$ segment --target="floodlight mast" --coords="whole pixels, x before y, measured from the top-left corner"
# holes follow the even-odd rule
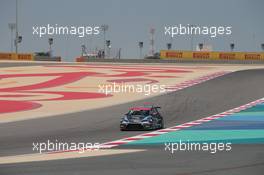
[[[262,51],[264,51],[264,43],[261,44]]]
[[[104,24],[101,26],[101,30],[103,31],[103,36],[104,42],[103,40],[104,46],[103,45],[104,48],[104,54],[106,50],[105,51],[106,45],[106,32],[109,28],[110,27],[106,24]]]
[[[16,51],[16,55],[18,52],[18,44],[22,42],[22,36],[19,36],[18,33],[18,0],[16,0],[16,25],[15,23],[16,27],[16,29],[15,27],[16,31],[15,45]]]
[[[193,37],[194,39],[193,32],[194,27],[196,27],[196,25],[192,24],[190,25],[191,31],[191,49],[189,50],[193,51],[193,42],[194,44],[193,39],[194,41]]]
[[[150,45],[149,56],[154,56],[154,51],[155,53],[154,48],[154,37],[155,29],[154,28],[150,28],[150,32],[149,30],[150,36]]]
[[[11,46],[10,51],[13,52],[13,44],[14,46],[13,39],[13,34],[15,27],[16,29],[16,24],[14,23],[9,23],[8,26],[11,32]]]
[[[110,57],[111,45],[111,41],[110,40],[106,40],[106,45],[108,49],[108,55],[107,53],[109,59]]]
[[[18,0],[16,0],[16,32],[15,45],[15,50],[17,54],[18,52]]]
[[[199,43],[199,50],[202,51],[203,49],[204,44],[203,43]]]
[[[235,48],[235,44],[234,43],[230,43],[230,48],[231,52],[233,52]]]
[[[143,42],[141,41],[137,44],[139,44],[140,54],[139,52],[139,57],[142,58],[142,54]]]
[[[170,50],[172,46],[172,44],[171,43],[167,43],[167,49]]]
[[[53,38],[49,38],[48,40],[49,46],[49,53],[51,57],[52,55],[52,50]]]

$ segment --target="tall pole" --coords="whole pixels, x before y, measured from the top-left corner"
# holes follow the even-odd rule
[[[191,29],[191,49],[189,50],[193,51],[193,27],[196,26],[192,24],[190,25]]]
[[[105,36],[106,30],[103,30],[104,40],[104,54],[105,52],[106,41]]]
[[[18,52],[18,0],[16,0],[16,34],[15,43],[16,55]]]
[[[13,33],[16,26],[16,24],[14,23],[9,23],[8,26],[11,32],[11,46],[10,51],[13,52],[13,48],[14,42],[13,37]]]
[[[14,29],[10,28],[11,32],[11,47],[10,51],[13,52],[13,30]]]
[[[170,39],[170,43],[171,43],[170,49],[171,49],[173,44],[172,45],[173,41],[173,37],[171,35]]]
[[[154,48],[154,37],[155,29],[154,28],[150,28],[150,32],[149,30],[150,34],[150,47],[149,56],[154,56],[154,51],[155,53]]]
[[[101,27],[101,29],[103,32],[104,37],[103,35],[104,39],[103,43],[104,45],[103,44],[104,50],[104,54],[106,50],[105,51],[106,45],[106,35],[105,37],[106,33],[107,29],[108,31],[109,26],[107,24],[103,24]]]
[[[53,38],[49,38],[48,40],[49,46],[49,52],[50,58],[52,55],[52,47],[51,47],[53,43]]]
[[[139,52],[139,57],[142,58],[142,54],[143,42],[141,40],[139,43],[140,54]]]
[[[193,51],[193,34],[191,34],[191,51]]]

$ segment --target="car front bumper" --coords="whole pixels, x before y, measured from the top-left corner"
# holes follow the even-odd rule
[[[152,125],[153,124],[147,123],[124,123],[126,124],[122,123],[120,125],[120,129],[123,130],[149,130],[153,128]]]

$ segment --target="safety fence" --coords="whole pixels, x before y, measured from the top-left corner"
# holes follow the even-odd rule
[[[36,56],[32,53],[18,53],[20,54],[12,53],[0,53],[0,60],[13,60],[30,61],[61,61],[61,57],[44,57]]]
[[[161,59],[197,59],[216,60],[263,60],[264,62],[264,52],[216,52],[196,51],[184,51],[178,50],[180,51],[174,50],[162,50],[161,49],[160,54]]]

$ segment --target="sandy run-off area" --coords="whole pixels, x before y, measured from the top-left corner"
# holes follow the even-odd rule
[[[0,123],[3,123],[42,117],[55,116],[62,114],[99,108],[143,99],[151,97],[197,84],[205,80],[209,80],[207,77],[213,78],[231,72],[240,70],[260,68],[260,65],[244,66],[246,65],[212,65],[168,64],[110,64],[91,63],[83,65],[73,65],[65,64],[36,66],[12,67],[0,68]],[[127,85],[132,85],[133,89],[129,89]],[[123,90],[119,89],[123,86]],[[116,92],[110,91],[115,90]]]

